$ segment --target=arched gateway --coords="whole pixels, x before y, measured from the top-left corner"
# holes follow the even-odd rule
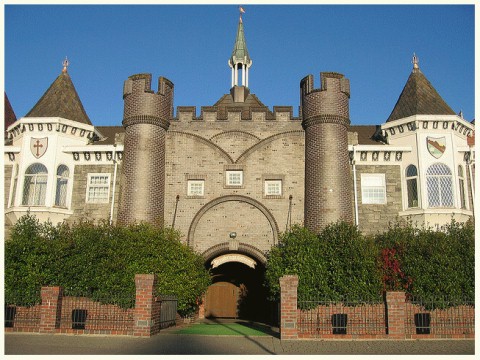
[[[205,259],[205,266],[212,272],[212,284],[207,291],[204,304],[205,316],[210,317],[245,318],[265,321],[266,307],[266,294],[262,286],[264,277],[266,257],[265,253],[278,241],[278,226],[273,216],[265,206],[256,200],[245,196],[235,195],[231,195],[218,198],[208,203],[198,211],[191,224],[188,234],[188,244],[201,253]]]

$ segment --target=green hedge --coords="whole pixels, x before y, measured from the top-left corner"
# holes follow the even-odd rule
[[[345,298],[360,300],[377,300],[383,291],[400,290],[426,301],[444,299],[456,304],[474,301],[475,257],[474,225],[469,222],[462,224],[453,221],[442,231],[435,231],[431,229],[418,229],[410,224],[397,224],[392,226],[385,232],[372,237],[362,235],[355,226],[344,223],[330,224],[318,235],[300,226],[294,226],[291,230],[281,234],[279,244],[270,250],[266,267],[266,285],[269,290],[271,299],[278,300],[280,291],[278,279],[283,275],[294,274],[299,275],[298,298],[309,299],[326,298],[330,300]]]
[[[356,227],[343,222],[328,225],[319,235],[297,225],[281,235],[278,246],[272,248],[269,254],[266,269],[266,285],[270,291],[270,298],[278,300],[280,291],[279,282],[280,277],[287,274],[297,274],[299,278],[298,295],[300,299],[318,299],[339,300],[346,297],[357,300],[370,301],[378,301],[382,288],[377,260],[377,249],[372,238],[362,236]]]
[[[376,236],[376,241],[383,252],[380,256],[380,262],[383,269],[384,286],[386,290],[402,290],[412,295],[425,300],[436,300],[446,298],[453,303],[462,303],[466,301],[474,301],[475,253],[474,225],[470,222],[463,224],[453,221],[441,231],[437,231],[427,228],[417,229],[410,224],[392,226],[384,233]]]
[[[96,225],[90,222],[83,222],[70,226],[63,224],[55,226],[49,223],[40,224],[33,215],[25,215],[14,225],[10,240],[5,243],[5,301],[12,304],[25,305],[40,303],[40,286],[63,286],[66,295],[79,295],[90,296],[97,300],[117,304],[125,308],[134,307],[135,295],[134,274],[143,274],[154,273],[158,275],[157,295],[170,294],[178,296],[178,309],[180,314],[187,315],[193,312],[197,306],[197,302],[210,283],[210,276],[204,265],[203,258],[186,245],[180,242],[178,232],[168,229],[159,229],[146,224],[126,226],[114,226],[104,223]]]

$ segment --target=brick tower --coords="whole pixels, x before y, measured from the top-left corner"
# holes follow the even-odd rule
[[[118,222],[124,224],[143,221],[162,226],[164,222],[165,163],[165,136],[170,124],[169,120],[173,114],[173,102],[174,84],[165,78],[160,77],[158,83],[158,92],[154,93],[151,89],[152,74],[138,74],[129,77],[124,84],[124,114],[123,125],[125,129],[122,189],[119,207]]]
[[[304,223],[307,228],[318,233],[329,223],[340,220],[353,221],[347,130],[350,123],[349,116],[349,104],[350,90],[349,81],[342,74],[327,72],[320,74],[321,89],[314,89],[314,80],[311,74],[300,81],[301,92],[300,96],[302,117],[302,125],[305,131],[305,202]]]

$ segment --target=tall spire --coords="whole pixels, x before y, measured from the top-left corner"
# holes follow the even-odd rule
[[[235,86],[239,86],[239,71],[242,70],[241,86],[244,86],[248,88],[248,70],[252,63],[252,61],[249,55],[246,44],[242,15],[246,11],[241,7],[239,7],[240,16],[238,25],[236,38],[232,54],[228,62],[229,66],[232,70],[232,88]]]

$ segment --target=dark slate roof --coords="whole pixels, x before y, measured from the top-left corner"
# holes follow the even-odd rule
[[[258,111],[262,111],[266,112],[266,118],[271,120],[274,116],[267,106],[262,103],[255,94],[250,94],[246,97],[245,102],[234,102],[231,94],[224,94],[214,105],[217,109],[219,118],[227,118],[227,114],[228,110],[241,110],[243,119],[250,118],[252,110]]]
[[[350,132],[356,132],[358,135],[358,144],[361,145],[382,145],[382,143],[377,141],[373,140],[373,134],[374,136],[376,130],[376,126],[374,125],[351,125],[348,130]]]
[[[97,145],[114,145],[115,143],[115,138],[116,134],[125,132],[125,129],[121,126],[96,126],[95,129],[101,134],[102,138],[95,141],[94,144]]]
[[[62,72],[52,84],[26,116],[27,117],[60,117],[86,124],[92,125],[72,82],[70,77],[67,72]]]
[[[4,118],[5,132],[9,126],[14,123],[17,119],[13,109],[10,103],[6,93],[4,93]]]
[[[446,103],[423,74],[418,68],[414,68],[408,79],[404,88],[392,112],[388,118],[387,122],[419,114],[428,115],[455,115],[455,113]]]

